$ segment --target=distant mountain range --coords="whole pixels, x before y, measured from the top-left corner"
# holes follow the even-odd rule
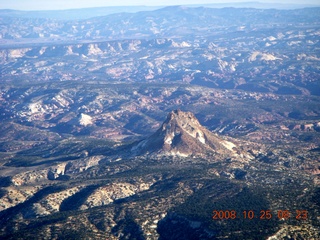
[[[58,10],[54,10],[48,11],[50,10],[36,11],[24,11],[9,9],[4,9],[0,10],[0,17],[8,17],[29,18],[39,18],[67,20],[85,19],[95,17],[104,16],[117,13],[134,13],[144,11],[153,11],[162,7],[140,6],[130,6],[126,7],[120,6],[118,7],[106,7],[90,8],[76,9]]]
[[[164,8],[136,13],[125,12],[85,19],[75,20],[63,20],[32,18],[28,18],[24,19],[20,16],[16,17],[12,16],[3,16],[0,20],[2,27],[0,30],[0,40],[3,46],[10,44],[21,44],[25,42],[33,43],[56,42],[94,41],[109,40],[154,38],[165,37],[170,37],[174,38],[200,35],[204,37],[232,31],[255,30],[270,29],[278,27],[298,26],[302,24],[314,25],[319,23],[318,13],[320,8],[312,8],[292,10],[260,9],[241,8],[239,9],[231,8],[215,9],[217,8],[195,7],[171,6]],[[16,42],[13,40],[20,40]]]
[[[213,8],[201,6],[171,6],[151,11],[145,7],[78,10],[28,13],[3,10],[0,19],[0,239],[148,239],[152,240],[239,239],[320,239],[320,133],[320,28],[319,7],[289,10],[247,8],[259,3],[247,3],[241,8]],[[60,19],[40,18],[55,16]]]
[[[29,11],[25,11],[10,9],[0,9],[0,17],[6,17],[29,18],[39,18],[67,20],[85,19],[95,17],[104,16],[112,14],[121,13],[135,13],[145,11],[151,11],[165,7],[165,6],[118,6],[113,7],[105,7],[89,8],[77,9],[57,10]],[[246,8],[269,9],[296,9],[314,7],[319,7],[320,4],[296,4],[274,3],[248,2],[226,3],[204,4],[197,4],[183,5],[192,8],[196,7],[217,8],[227,8],[231,7],[236,8]]]
[[[217,9],[200,7],[194,8],[178,6],[172,6],[152,11],[133,13],[121,13],[81,20],[66,21],[47,19],[27,19],[4,17],[0,20],[3,25],[0,31],[0,69],[3,81],[18,82],[81,80],[91,79],[111,82],[181,82],[222,89],[236,89],[284,94],[320,95],[320,82],[313,80],[319,78],[320,73],[318,68],[320,59],[317,49],[319,48],[319,8],[311,8],[291,10],[232,8]]]

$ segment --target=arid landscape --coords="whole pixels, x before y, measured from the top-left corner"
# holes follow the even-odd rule
[[[211,6],[174,6],[162,8],[135,8],[86,9],[52,13],[0,10],[0,239],[269,239],[320,239],[320,233],[320,49],[320,8],[273,9],[251,8],[215,8]]]

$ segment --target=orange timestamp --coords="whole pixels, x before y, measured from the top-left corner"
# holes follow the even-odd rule
[[[240,218],[244,219],[248,219],[250,220],[255,219],[266,220],[270,220],[274,218],[281,220],[287,220],[291,218],[295,218],[297,220],[307,220],[308,218],[308,211],[306,210],[297,210],[293,211],[285,210],[278,210],[274,212],[270,210],[262,210],[258,211],[250,210],[245,210],[241,212],[237,212],[236,210],[213,210],[212,214],[212,219],[215,220],[229,220],[240,219]]]

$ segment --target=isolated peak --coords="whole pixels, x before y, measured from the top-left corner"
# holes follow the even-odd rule
[[[147,153],[166,155],[180,156],[185,157],[193,155],[203,156],[209,153],[220,154],[232,154],[235,145],[232,143],[224,140],[201,125],[193,113],[189,112],[185,112],[178,109],[169,113],[166,119],[161,126],[155,133],[132,148],[132,151],[139,155]]]
[[[168,123],[171,121],[177,121],[181,123],[186,123],[191,122],[200,126],[200,124],[199,122],[193,113],[189,112],[184,112],[179,109],[171,111],[168,115],[167,118],[163,124]]]
[[[168,115],[168,116],[177,117],[183,118],[186,117],[192,118],[196,118],[193,113],[189,112],[185,112],[179,109],[178,109],[171,111]]]

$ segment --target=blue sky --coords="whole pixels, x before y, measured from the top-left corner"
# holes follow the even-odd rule
[[[123,6],[142,5],[153,6],[176,5],[188,4],[211,3],[218,3],[239,2],[243,2],[256,1],[254,0],[148,0],[123,0],[119,1],[111,0],[0,0],[0,9],[6,9],[29,10],[51,10],[60,9],[83,8],[91,7],[112,6]],[[259,2],[280,3],[307,4],[319,4],[320,0],[261,0]]]

